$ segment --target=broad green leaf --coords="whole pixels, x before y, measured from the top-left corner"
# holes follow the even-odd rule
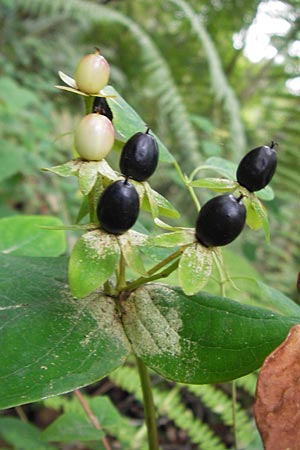
[[[261,305],[265,307],[271,308],[272,310],[284,315],[291,316],[291,315],[300,317],[300,308],[298,304],[288,297],[281,292],[272,287],[267,285],[261,281],[257,280],[254,280],[257,287],[256,296]]]
[[[97,419],[101,427],[105,431],[98,431],[93,425],[80,405],[77,406],[76,411],[67,411],[48,426],[46,430],[42,434],[43,439],[49,442],[67,442],[100,440],[104,436],[104,432],[108,432],[113,435],[116,428],[122,424],[122,417],[118,411],[107,397],[102,396],[90,399],[88,398],[85,399],[94,415]]]
[[[0,219],[0,252],[7,254],[23,255],[30,256],[56,256],[60,255],[66,251],[66,245],[65,234],[61,231],[53,231],[40,228],[44,226],[59,227],[64,225],[59,218],[48,216],[23,216],[16,216]]]
[[[284,340],[291,326],[298,322],[298,318],[285,317],[262,308],[243,305],[227,298],[211,295],[205,292],[192,296],[187,296],[178,288],[157,284],[142,287],[133,292],[123,305],[125,312],[123,319],[125,330],[134,351],[146,364],[166,378],[185,383],[197,384],[218,383],[238,378],[259,368],[266,356]]]
[[[8,417],[2,416],[0,419],[0,436],[6,443],[11,445],[15,450],[55,450],[55,447],[51,446],[45,442],[42,441],[41,434],[42,434],[40,430],[31,424],[23,421],[15,417]]]
[[[18,172],[23,172],[25,164],[26,158],[24,149],[18,145],[16,145],[11,142],[0,139],[0,146],[1,150],[0,155],[0,181],[4,180],[8,178]]]
[[[61,176],[64,177],[72,176],[77,174],[79,169],[80,169],[81,164],[81,160],[80,159],[77,159],[69,161],[67,163],[49,168],[43,168],[42,170],[51,172]]]
[[[88,161],[90,162],[82,162],[78,173],[79,183],[79,188],[83,195],[88,195],[90,191],[91,191],[95,184],[98,176],[98,162],[92,161]]]
[[[45,441],[52,442],[58,442],[71,443],[75,441],[79,441],[83,442],[90,441],[98,441],[102,439],[105,435],[104,431],[96,429],[92,424],[86,414],[81,414],[69,412],[62,415],[51,424],[43,433],[43,437]]]
[[[219,178],[199,178],[201,179],[194,180],[191,184],[191,186],[195,187],[206,188],[217,191],[225,192],[227,191],[231,191],[237,188],[238,184],[237,182],[231,180]]]
[[[195,241],[195,230],[187,228],[187,229],[180,230],[168,233],[164,233],[150,238],[150,242],[153,246],[172,247],[179,246],[188,245]]]
[[[143,261],[142,257],[139,251],[139,247],[131,242],[129,233],[125,233],[117,237],[121,248],[121,250],[126,262],[130,268],[132,270],[136,273],[146,276],[147,274]]]
[[[0,350],[1,354],[0,377],[0,409],[31,402],[64,393],[95,382],[99,380],[123,363],[129,352],[128,345],[113,299],[98,293],[81,300],[74,300],[69,291],[67,281],[67,262],[65,258],[35,258],[6,255],[0,255]]]
[[[120,95],[112,86],[106,86],[103,90],[103,94],[115,96],[115,98],[108,98],[107,100],[112,111],[113,115],[113,122],[114,126],[124,142],[137,132],[145,132],[147,128],[146,124],[137,113]],[[156,137],[159,149],[159,160],[164,162],[173,163],[174,158],[165,146],[155,134],[151,130],[151,134]]]
[[[97,289],[112,276],[118,262],[120,254],[120,248],[117,240],[115,236],[100,230],[96,230],[84,234],[76,243],[72,251],[69,263],[69,282],[71,291],[74,296],[79,298],[84,297]]]
[[[193,295],[205,286],[212,272],[213,260],[212,251],[197,243],[195,243],[185,249],[180,259],[179,264],[178,271],[179,283],[186,295]]]

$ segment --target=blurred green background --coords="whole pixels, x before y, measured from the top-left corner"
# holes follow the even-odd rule
[[[189,0],[112,0],[104,5],[101,1],[67,0],[0,0],[0,218],[20,214],[55,215],[67,224],[74,223],[80,202],[76,178],[63,179],[40,171],[40,168],[60,164],[72,158],[72,131],[84,112],[82,98],[53,88],[59,82],[57,71],[61,70],[72,76],[79,59],[98,45],[111,66],[111,83],[144,119],[173,153],[186,174],[213,155],[238,163],[244,153],[256,146],[267,144],[272,140],[278,142],[279,166],[271,185],[276,194],[275,199],[267,203],[271,229],[271,246],[266,245],[262,230],[254,232],[247,229],[231,248],[248,259],[261,274],[265,282],[298,300],[296,280],[299,269],[300,237],[299,202],[300,81],[299,72],[300,38],[300,1]],[[181,224],[194,226],[195,210],[173,168],[162,162],[151,182],[152,186],[172,201],[182,215]],[[197,190],[201,202],[211,198],[215,193]],[[208,171],[200,174],[216,176]],[[145,218],[145,225],[149,226],[150,219]]]

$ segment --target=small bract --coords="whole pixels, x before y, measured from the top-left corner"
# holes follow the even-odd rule
[[[109,65],[107,61],[100,53],[99,49],[96,49],[96,52],[93,54],[89,54],[83,57],[79,63],[75,71],[75,76],[74,76],[78,89],[88,94],[96,94],[108,83],[110,71]]]
[[[138,193],[133,185],[126,180],[119,180],[114,182],[105,189],[100,197],[97,207],[97,216],[101,226],[105,231],[116,235],[124,233],[132,227],[136,221],[138,217],[140,205]]]
[[[228,244],[234,240],[241,232],[245,224],[246,218],[246,209],[244,205],[241,201],[242,196],[237,198],[231,194],[225,194],[213,198],[203,205],[199,213],[196,223],[196,239],[202,244],[207,247],[223,246]]]
[[[99,161],[106,157],[112,148],[114,143],[114,129],[110,120],[105,116],[96,113],[92,113],[85,116],[76,127],[74,135],[74,146],[79,155],[84,159],[88,161]]]

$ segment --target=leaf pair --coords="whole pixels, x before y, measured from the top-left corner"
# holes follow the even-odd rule
[[[147,275],[138,247],[145,245],[147,240],[147,236],[131,230],[119,236],[109,234],[104,231],[98,229],[84,234],[76,243],[72,251],[69,263],[69,282],[71,291],[74,296],[81,298],[86,296],[94,291],[105,283],[108,279],[112,277],[117,267],[121,253],[129,267],[135,272],[141,275]]]

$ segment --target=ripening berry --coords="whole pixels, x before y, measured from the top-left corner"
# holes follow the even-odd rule
[[[139,212],[140,203],[138,194],[134,186],[126,180],[118,180],[109,185],[103,192],[99,200],[97,207],[97,216],[102,228],[109,233],[116,234],[121,234],[125,232],[133,226],[137,219]]]
[[[98,161],[106,157],[112,148],[114,141],[114,129],[110,120],[104,116],[96,113],[92,113],[85,116],[76,127],[74,135],[74,145],[76,150],[81,157],[87,161],[91,161],[93,160]]]
[[[140,181],[144,181],[150,177],[154,172],[157,166],[159,153],[156,139],[149,133],[149,128],[145,133],[141,132],[134,134],[125,144],[123,148],[120,160],[120,169],[122,174],[127,177],[130,177],[135,180]]]
[[[89,54],[83,57],[80,61],[75,71],[75,78],[76,84],[79,90],[88,94],[96,94],[108,83],[110,71],[109,65],[106,59],[99,52],[98,48],[94,54]]]
[[[237,198],[230,194],[225,194],[213,198],[203,205],[199,213],[196,224],[196,237],[198,241],[206,247],[223,246],[228,244],[234,240],[241,232],[244,226],[246,218],[246,209],[244,205],[241,201],[241,197]]]
[[[241,161],[237,169],[237,180],[239,184],[247,188],[251,192],[258,191],[264,188],[271,180],[275,172],[277,164],[277,154],[274,148],[275,144],[272,142],[271,146],[263,146],[255,148],[246,154]]]

